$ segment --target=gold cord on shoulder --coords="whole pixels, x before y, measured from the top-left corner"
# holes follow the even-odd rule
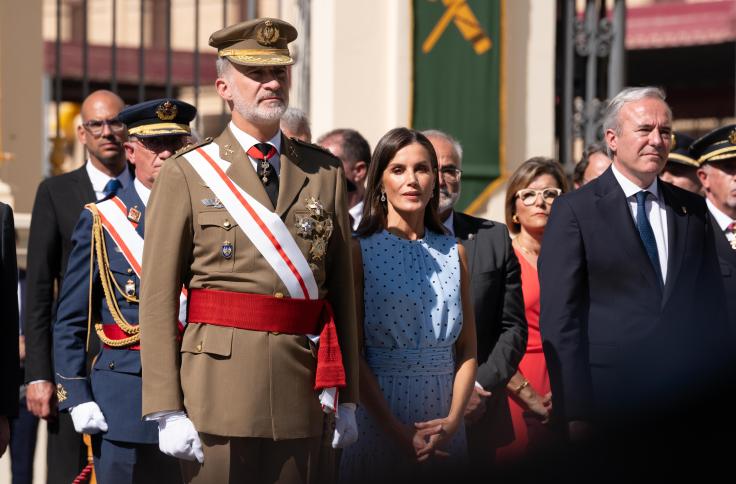
[[[119,340],[111,340],[104,335],[101,324],[95,324],[95,331],[103,343],[113,347],[126,346],[139,340],[139,327],[131,324],[125,319],[118,305],[113,288],[128,302],[138,303],[139,299],[134,296],[130,296],[120,288],[110,269],[102,221],[97,207],[93,204],[86,206],[93,215],[92,238],[92,247],[90,255],[90,287],[88,315],[88,329],[91,325],[92,309],[92,284],[93,274],[92,263],[93,251],[96,255],[101,283],[106,302],[114,321],[123,332],[132,336]]]

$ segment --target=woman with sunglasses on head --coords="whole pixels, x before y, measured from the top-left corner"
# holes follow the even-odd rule
[[[477,364],[475,328],[466,259],[463,247],[445,232],[437,214],[439,191],[437,158],[431,142],[419,132],[405,128],[397,128],[388,132],[377,144],[370,164],[363,215],[353,247],[353,252],[361,354],[360,361],[360,405],[356,413],[360,434],[357,442],[343,451],[339,479],[344,482],[391,482],[420,477],[433,479],[465,468],[466,444],[463,414],[474,385]]]
[[[540,289],[537,271],[537,261],[552,204],[567,188],[567,182],[559,163],[549,158],[535,157],[524,162],[511,176],[505,200],[505,213],[507,226],[514,237],[512,245],[520,262],[522,286],[528,330],[527,350],[516,373],[507,384],[515,438],[513,442],[498,450],[498,460],[507,462],[518,459],[549,443],[554,436],[547,425],[552,411],[552,397],[539,327],[540,301]]]

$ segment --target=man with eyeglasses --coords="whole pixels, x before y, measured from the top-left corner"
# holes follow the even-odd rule
[[[29,238],[27,275],[25,333],[26,343],[25,379],[28,383],[27,394],[28,409],[35,415],[48,420],[49,437],[47,458],[49,482],[67,484],[73,480],[86,462],[86,451],[80,435],[75,432],[71,419],[68,414],[57,415],[52,356],[51,327],[54,318],[56,292],[60,286],[72,246],[71,235],[84,204],[101,199],[119,189],[131,185],[132,179],[126,161],[123,143],[126,139],[125,126],[116,118],[124,105],[121,98],[110,91],[100,90],[92,93],[83,102],[81,108],[82,124],[77,127],[77,139],[85,146],[88,156],[87,162],[80,168],[69,173],[46,179],[39,185],[33,207]]]
[[[460,195],[462,152],[461,144],[451,136],[438,130],[428,130],[423,132],[433,145],[438,158],[440,191],[439,215],[448,231],[456,236],[466,248],[477,327],[478,369],[476,386],[465,413],[470,458],[474,473],[488,474],[493,465],[495,450],[513,440],[512,422],[505,389],[507,383],[515,373],[526,348],[527,328],[521,286],[519,263],[512,248],[508,230],[504,224],[471,216],[455,211],[454,207]]]
[[[643,467],[660,470],[671,464],[671,451],[681,452],[691,434],[680,429],[678,419],[686,418],[688,409],[721,389],[728,335],[724,314],[725,302],[718,292],[720,276],[712,232],[707,221],[707,210],[703,198],[657,179],[672,147],[672,114],[662,90],[654,87],[626,88],[610,100],[603,117],[604,135],[613,163],[601,176],[579,189],[557,198],[552,207],[538,264],[541,290],[540,325],[552,389],[555,415],[564,422],[570,440],[587,444],[579,448],[602,450],[597,459],[577,459],[578,464],[595,462],[594,473],[607,473],[614,464],[628,477],[628,471],[617,466],[626,461],[639,480],[650,476],[638,472]],[[597,436],[602,448],[586,441]],[[701,412],[694,415],[700,427]]]
[[[145,219],[147,202],[155,180],[165,161],[188,143],[191,132],[189,124],[196,115],[195,107],[174,99],[158,99],[127,107],[119,113],[117,121],[127,127],[128,142],[123,143],[128,160],[135,167],[135,180],[125,188],[99,202],[86,205],[72,236],[73,246],[61,291],[53,336],[57,389],[60,411],[70,412],[76,432],[92,435],[97,479],[104,484],[156,483],[181,482],[177,460],[159,451],[157,423],[141,419],[141,371],[138,309]],[[103,344],[91,370],[86,367],[86,341],[98,339]]]

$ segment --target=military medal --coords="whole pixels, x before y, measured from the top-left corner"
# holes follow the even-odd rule
[[[268,179],[269,173],[271,166],[268,160],[264,159],[260,160],[259,164],[261,169],[261,179],[264,184],[268,184]]]
[[[135,223],[139,223],[141,216],[141,212],[137,209],[137,205],[129,209],[128,216],[127,216],[129,220]]]
[[[128,296],[134,296],[136,288],[135,287],[135,283],[133,280],[129,279],[126,281],[125,288],[125,294]]]
[[[305,207],[309,215],[296,215],[296,225],[297,235],[306,239],[311,240],[311,245],[309,249],[310,261],[309,259],[310,267],[315,272],[319,267],[314,263],[321,260],[325,257],[328,241],[334,229],[333,222],[325,210],[321,202],[313,197],[309,197],[305,202]]]
[[[229,260],[232,256],[233,250],[233,246],[230,242],[226,240],[222,245],[221,248],[221,253],[224,258]]]
[[[202,199],[201,202],[205,207],[220,208],[218,209],[224,208],[224,206],[218,198],[207,199],[206,197],[206,199]]]

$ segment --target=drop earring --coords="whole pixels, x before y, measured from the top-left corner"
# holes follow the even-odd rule
[[[385,191],[381,191],[381,195],[380,200],[382,202],[386,202],[386,196]]]

